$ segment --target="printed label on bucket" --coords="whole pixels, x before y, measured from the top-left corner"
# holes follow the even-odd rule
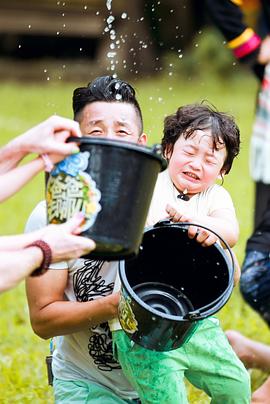
[[[91,227],[95,221],[98,213],[101,209],[99,202],[101,198],[101,193],[97,188],[95,182],[88,173],[84,172],[88,165],[90,154],[89,152],[83,152],[68,157],[56,165],[55,169],[52,171],[47,184],[46,196],[47,204],[47,213],[49,223],[54,223],[58,224],[66,221],[70,218],[77,212],[83,212],[85,216],[85,221],[81,227],[83,232]]]
[[[132,334],[138,331],[138,323],[135,317],[130,304],[131,300],[130,298],[123,295],[123,291],[121,291],[119,306],[118,312],[119,316],[119,320],[123,330],[130,334]]]

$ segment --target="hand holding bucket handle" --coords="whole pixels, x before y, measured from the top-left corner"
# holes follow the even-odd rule
[[[233,282],[235,267],[235,263],[233,254],[228,244],[218,233],[211,229],[203,225],[198,224],[194,223],[184,222],[176,222],[178,223],[173,222],[169,219],[163,219],[156,223],[153,227],[171,226],[172,227],[181,227],[184,229],[188,229],[189,226],[194,226],[199,227],[213,233],[214,235],[218,237],[221,242],[225,247],[228,251],[231,259],[231,267],[232,269],[229,275],[228,285],[222,294],[216,299],[210,303],[204,306],[197,310],[192,311],[186,314],[184,318],[191,321],[194,321],[202,319],[202,311],[204,319],[205,318],[210,316],[216,312],[215,307],[216,303],[222,301],[226,302],[228,298],[227,299],[228,293],[233,287]],[[227,261],[228,257],[223,248],[218,245],[218,243],[214,243],[220,248],[223,253],[224,257]],[[197,234],[200,232],[198,230]]]

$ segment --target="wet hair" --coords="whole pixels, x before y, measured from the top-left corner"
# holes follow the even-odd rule
[[[120,102],[127,103],[133,105],[135,109],[139,119],[140,125],[140,131],[142,134],[143,128],[143,122],[141,110],[138,102],[136,98],[136,93],[134,88],[128,83],[112,76],[102,76],[97,78],[91,82],[85,87],[80,87],[75,89],[73,93],[73,107],[74,119],[78,121],[80,118],[80,113],[86,105],[91,103],[100,101],[103,102]]]
[[[190,104],[185,106],[179,107],[175,113],[166,117],[164,121],[164,128],[162,142],[162,150],[164,155],[172,153],[174,145],[180,136],[184,136],[185,139],[189,139],[196,130],[210,130],[213,138],[213,150],[218,150],[222,144],[226,146],[227,156],[222,168],[227,175],[231,168],[234,158],[239,154],[240,148],[240,132],[238,127],[235,122],[234,118],[228,114],[218,111],[204,102],[200,104]]]

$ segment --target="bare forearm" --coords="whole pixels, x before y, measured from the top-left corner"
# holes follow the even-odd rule
[[[108,296],[87,302],[56,301],[48,305],[40,310],[38,316],[31,316],[32,327],[36,334],[45,339],[60,335],[65,335],[81,331],[111,319],[117,316],[117,311],[119,299],[119,294],[113,294]]]
[[[4,174],[0,175],[0,203],[6,199],[11,196],[20,189],[37,174],[44,168],[44,164],[41,158],[38,158],[28,163],[18,167],[12,169],[8,172]]]
[[[0,251],[12,251],[21,249],[25,247],[38,239],[40,239],[43,233],[43,229],[42,229],[28,233],[18,235],[2,236],[0,238]]]
[[[17,137],[4,146],[0,149],[0,174],[3,174],[16,167],[18,164],[28,153],[23,147],[20,140],[20,137]]]
[[[35,247],[31,247],[23,250],[15,251],[11,254],[8,252],[0,252],[0,292],[3,292],[14,287],[26,277],[31,274],[34,270],[40,266],[42,261],[43,257],[42,253],[40,249]]]

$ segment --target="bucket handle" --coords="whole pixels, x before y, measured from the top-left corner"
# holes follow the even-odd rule
[[[152,153],[153,153],[157,155],[161,158],[161,171],[165,170],[166,169],[168,164],[167,165],[167,160],[163,157],[162,152],[162,148],[161,144],[157,143],[158,144],[154,144],[151,149]]]
[[[153,227],[165,226],[172,225],[179,225],[182,227],[187,229],[190,226],[194,226],[199,227],[211,232],[216,235],[225,246],[228,251],[229,252],[232,264],[232,272],[229,278],[228,286],[219,297],[212,302],[204,306],[199,309],[186,314],[183,318],[192,321],[194,321],[202,319],[201,314],[201,310],[209,309],[203,315],[204,318],[210,316],[213,310],[213,306],[219,301],[224,298],[224,297],[232,287],[231,286],[235,269],[235,264],[233,255],[231,249],[228,244],[218,233],[211,229],[205,226],[194,223],[184,222],[173,222],[169,219],[164,219],[157,222]]]

